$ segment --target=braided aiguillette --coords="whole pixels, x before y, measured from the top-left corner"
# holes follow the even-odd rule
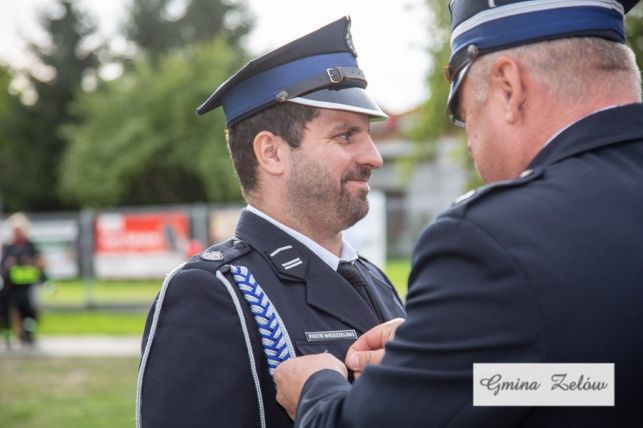
[[[268,361],[269,371],[272,376],[277,365],[286,360],[295,357],[294,349],[282,320],[268,297],[254,277],[245,266],[230,265],[231,271],[235,282],[239,288],[249,306],[257,324],[262,340],[262,345]]]

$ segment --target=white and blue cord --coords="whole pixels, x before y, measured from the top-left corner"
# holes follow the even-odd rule
[[[261,336],[263,349],[268,361],[270,375],[272,376],[276,367],[282,362],[295,357],[294,349],[286,328],[276,309],[258,282],[245,266],[241,266],[231,265],[231,272],[236,283],[249,306],[257,324],[259,332]]]
[[[294,358],[295,354],[293,346],[284,324],[269,298],[246,267],[230,265],[234,280],[249,306],[257,324],[262,340],[262,346],[268,359],[269,371],[272,376],[278,364],[290,358]],[[240,303],[229,282],[221,272],[217,271],[216,276],[223,283],[232,299],[241,325],[250,364],[252,377],[256,392],[259,410],[260,426],[265,428],[266,424],[262,393],[248,330]],[[158,297],[148,340],[142,358],[137,385],[136,410],[136,426],[140,428],[142,424],[141,398],[144,374],[152,343],[154,339],[166,291],[173,276],[180,271],[183,264],[167,275]]]
[[[258,374],[256,368],[255,359],[248,330],[243,313],[240,302],[230,283],[220,271],[216,271],[217,278],[223,283],[232,299],[241,325],[250,364],[251,372],[256,393],[259,411],[260,423],[260,428],[266,428],[265,412],[263,402],[262,392]]]

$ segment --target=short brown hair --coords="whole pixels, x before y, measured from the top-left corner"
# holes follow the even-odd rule
[[[244,195],[255,190],[257,186],[257,169],[258,163],[254,152],[253,143],[255,136],[262,131],[268,131],[282,138],[294,149],[300,146],[306,124],[319,115],[319,109],[290,102],[284,102],[268,108],[229,127],[226,131],[226,138],[229,152],[241,184],[242,191]]]

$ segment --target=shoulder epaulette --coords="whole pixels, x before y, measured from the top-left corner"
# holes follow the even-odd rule
[[[522,172],[519,177],[514,179],[495,182],[483,186],[469,191],[455,199],[451,207],[447,212],[452,213],[460,210],[464,210],[472,204],[480,200],[485,196],[500,191],[525,185],[537,179],[543,175],[544,171],[542,167],[536,167],[532,169],[527,169]]]
[[[251,250],[247,243],[236,238],[232,238],[225,241],[213,245],[202,252],[192,257],[186,264],[184,269],[199,268],[214,272],[224,265],[248,253]]]

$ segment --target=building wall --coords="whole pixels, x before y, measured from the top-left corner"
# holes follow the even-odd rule
[[[387,197],[387,239],[388,257],[409,257],[421,231],[427,225],[441,212],[449,207],[453,201],[466,190],[467,172],[455,157],[453,152],[460,142],[452,137],[441,140],[437,143],[435,157],[431,160],[420,161],[408,172],[398,161],[411,153],[413,143],[407,140],[399,140],[377,143],[384,159],[384,166],[373,174],[372,187],[385,193]]]

